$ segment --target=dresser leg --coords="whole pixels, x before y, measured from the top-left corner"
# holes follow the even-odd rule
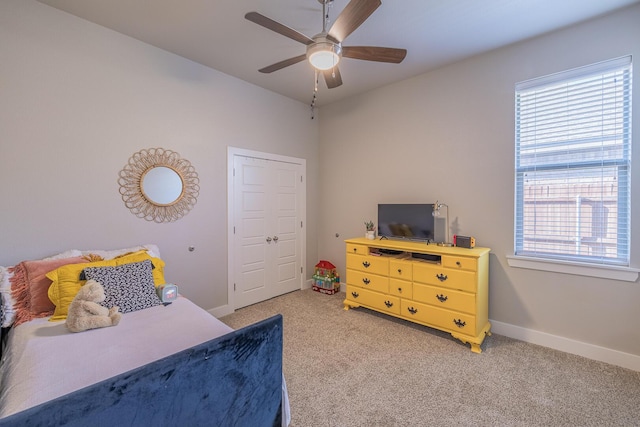
[[[469,343],[471,347],[471,351],[478,354],[482,353],[481,345],[483,342],[485,337],[491,335],[490,329],[491,325],[488,321],[486,325],[477,337],[471,338],[457,334],[451,333],[452,336],[466,344]]]
[[[347,300],[344,300],[343,303],[345,312],[346,311],[347,311],[351,308],[356,308],[360,307],[359,305]]]
[[[470,347],[471,351],[478,354],[482,352],[482,351],[480,346],[482,342],[482,338],[479,342],[473,342],[467,337],[452,333],[451,332],[452,337],[456,338],[464,344],[470,344],[471,348]],[[484,337],[484,333],[482,337],[483,338]]]

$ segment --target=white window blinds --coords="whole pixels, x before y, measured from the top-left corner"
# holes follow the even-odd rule
[[[631,56],[620,58],[516,84],[515,169],[515,255],[613,265],[629,266],[631,142]]]

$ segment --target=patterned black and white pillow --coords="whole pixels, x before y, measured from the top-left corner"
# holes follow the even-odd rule
[[[92,279],[102,284],[104,288],[106,297],[104,301],[101,305],[108,308],[118,306],[120,312],[125,313],[131,312],[163,304],[157,295],[152,274],[152,264],[150,260],[146,260],[141,262],[131,263],[118,266],[98,267],[89,267],[84,269],[85,278],[88,280]]]

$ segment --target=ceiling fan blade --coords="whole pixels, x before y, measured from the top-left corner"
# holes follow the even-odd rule
[[[342,56],[345,57],[355,59],[381,62],[396,63],[402,62],[406,55],[407,51],[406,49],[380,47],[366,46],[358,46],[346,47],[342,47]]]
[[[244,15],[246,19],[266,28],[292,39],[306,45],[313,43],[313,40],[300,32],[277,22],[257,12],[250,12]]]
[[[264,73],[271,73],[273,72],[302,61],[306,59],[306,53],[295,57],[284,60],[263,68],[258,70],[259,72]]]
[[[333,69],[323,71],[324,78],[328,88],[331,89],[342,85],[342,81],[339,69],[336,65]]]
[[[340,43],[350,34],[358,28],[381,4],[381,0],[351,0],[336,19],[328,33],[333,38]]]

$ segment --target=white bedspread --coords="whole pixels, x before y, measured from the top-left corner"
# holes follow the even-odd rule
[[[135,368],[227,333],[232,329],[187,299],[180,297],[168,306],[159,306],[124,314],[118,326],[75,333],[68,332],[63,322],[50,322],[46,319],[38,319],[19,325],[11,331],[0,371],[0,417],[4,417]],[[283,421],[290,419],[286,389],[283,381]]]

